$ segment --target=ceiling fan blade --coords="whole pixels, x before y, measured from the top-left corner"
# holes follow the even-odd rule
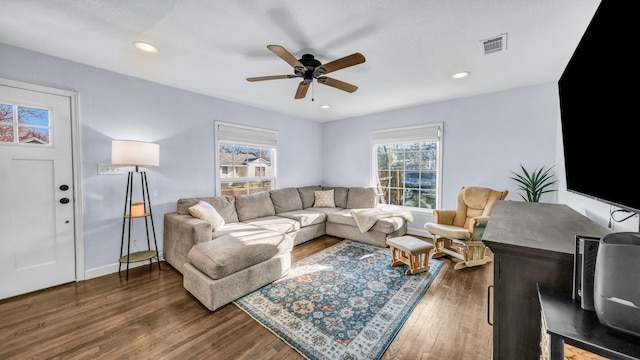
[[[266,47],[293,67],[298,68],[305,69],[305,66],[289,52],[283,47],[278,45],[269,45]]]
[[[352,93],[356,91],[358,88],[357,86],[332,78],[323,76],[317,79],[318,83],[319,83],[333,87],[344,91]]]
[[[269,80],[282,79],[295,78],[298,76],[292,75],[271,75],[271,76],[251,77],[246,79],[246,80],[251,82]]]
[[[247,81],[260,81],[269,80],[288,79],[292,79],[298,77],[294,75],[270,75],[268,76],[260,76],[249,78],[247,78]]]
[[[317,78],[322,75],[355,65],[360,64],[365,62],[365,58],[362,54],[358,53],[354,53],[354,54],[341,58],[319,66],[315,70],[313,75]]]
[[[309,87],[310,82],[300,81],[302,82],[300,82],[295,95],[295,99],[301,99],[305,97]]]

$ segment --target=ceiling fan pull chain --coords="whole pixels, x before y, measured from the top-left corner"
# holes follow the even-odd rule
[[[316,99],[314,99],[315,97],[314,92],[315,86],[315,82],[312,81],[311,85],[312,89],[312,102]]]

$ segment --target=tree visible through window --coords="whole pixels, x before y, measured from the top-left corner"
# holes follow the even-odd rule
[[[440,163],[440,150],[441,124],[379,131],[372,133],[372,161],[375,171],[372,175],[381,193],[381,200],[388,204],[420,209],[436,209],[439,203]]]
[[[45,109],[27,107],[10,104],[4,104],[0,103],[0,143],[12,143],[44,145],[49,144],[49,134],[50,130],[49,117],[49,111]]]

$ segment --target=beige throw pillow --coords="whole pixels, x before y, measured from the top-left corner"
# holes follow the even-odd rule
[[[334,194],[334,189],[329,190],[321,191],[314,191],[315,200],[313,207],[322,208],[331,208],[335,207]]]
[[[211,223],[214,231],[219,229],[226,223],[222,217],[215,209],[212,205],[204,201],[199,201],[197,204],[188,208],[190,214],[194,217],[207,221]]]

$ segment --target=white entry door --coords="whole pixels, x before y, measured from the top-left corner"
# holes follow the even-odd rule
[[[76,277],[74,218],[74,195],[71,125],[72,102],[70,97],[10,86],[0,85],[0,299],[74,281]]]

